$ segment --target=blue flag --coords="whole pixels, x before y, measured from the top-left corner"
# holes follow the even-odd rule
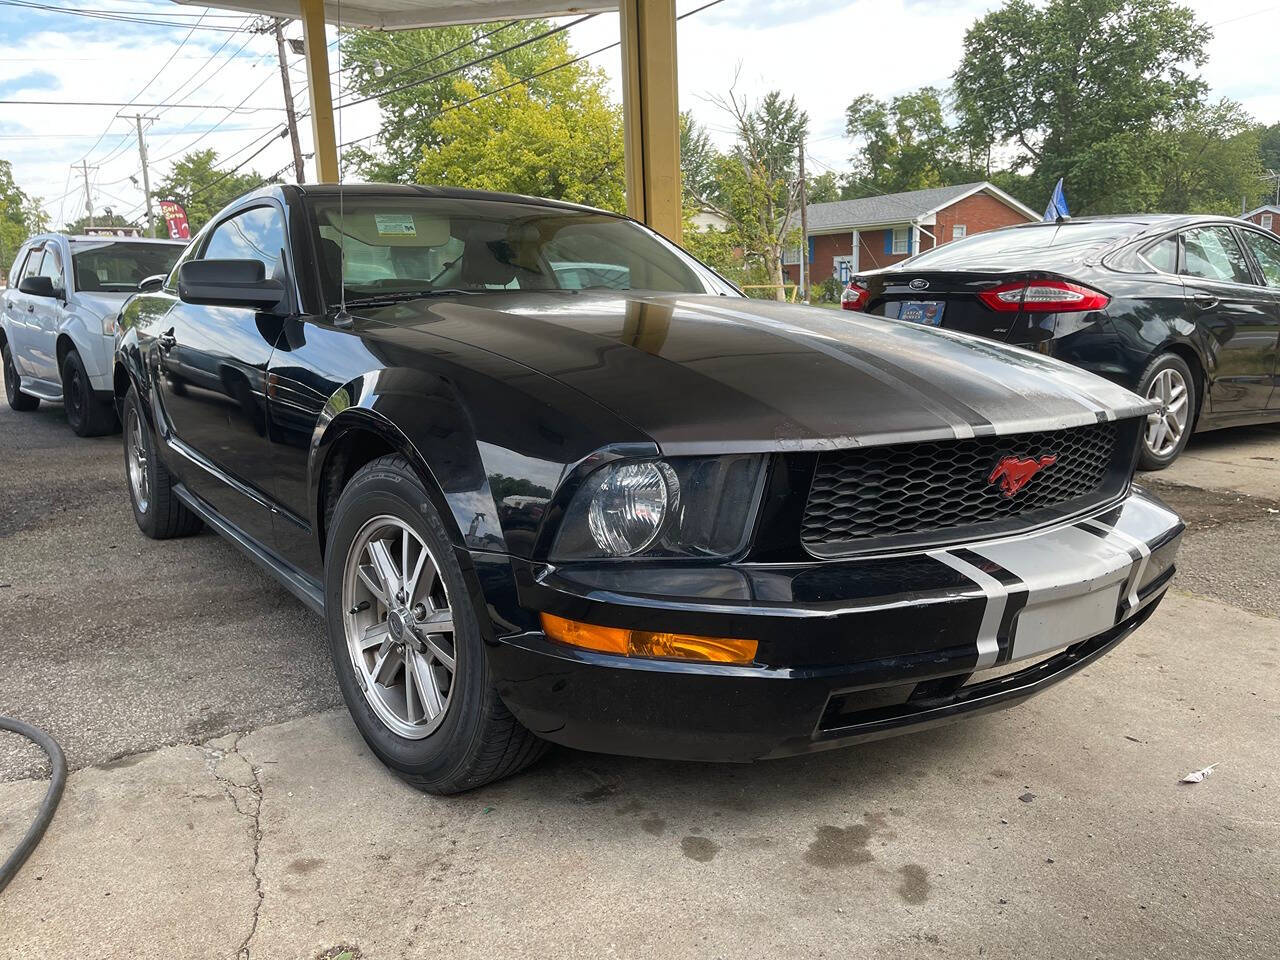
[[[1060,178],[1053,191],[1048,205],[1042,219],[1047,222],[1053,222],[1061,218],[1069,218],[1069,212],[1063,189],[1063,179]]]

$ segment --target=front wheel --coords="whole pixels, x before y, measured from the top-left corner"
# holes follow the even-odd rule
[[[28,412],[36,410],[40,404],[39,398],[31,396],[22,392],[19,387],[19,376],[13,363],[9,344],[5,343],[0,349],[0,358],[2,362],[7,402],[13,411],[22,412]]]
[[[326,553],[326,618],[332,658],[345,701],[359,731],[375,754],[405,781],[426,792],[451,795],[513,774],[538,758],[547,746],[519,724],[498,697],[485,652],[479,616],[485,615],[472,600],[444,524],[414,471],[403,457],[386,456],[359,470],[343,491],[334,512]]]
[[[1196,408],[1195,380],[1187,363],[1179,355],[1168,353],[1160,356],[1151,362],[1140,380],[1138,392],[1159,405],[1159,409],[1147,417],[1138,468],[1150,472],[1168,467],[1181,453],[1189,440],[1195,422]]]
[[[79,437],[95,437],[114,432],[119,424],[112,404],[101,400],[94,392],[82,360],[74,348],[66,354],[62,366],[62,376],[64,407],[69,425]]]

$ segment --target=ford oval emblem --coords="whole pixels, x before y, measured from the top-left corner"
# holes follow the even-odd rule
[[[921,278],[911,279],[909,283],[909,288],[916,290],[923,290],[929,288],[929,281]]]

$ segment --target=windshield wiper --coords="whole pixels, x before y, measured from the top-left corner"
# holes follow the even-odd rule
[[[485,291],[460,289],[456,288],[442,288],[433,290],[423,290],[407,292],[390,292],[354,297],[348,296],[345,301],[347,305],[367,306],[384,305],[436,297],[479,294]]]

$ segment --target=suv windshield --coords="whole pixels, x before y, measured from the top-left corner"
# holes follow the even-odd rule
[[[729,284],[671,244],[630,221],[605,214],[526,203],[480,199],[347,195],[341,208],[335,197],[311,202],[318,231],[319,266],[326,298],[333,305],[339,300],[340,274],[349,300],[387,296],[509,291],[602,289],[692,293],[737,294]]]
[[[161,243],[102,241],[73,241],[71,245],[75,288],[83,292],[135,292],[140,281],[150,276],[169,273],[184,247],[174,243]]]
[[[910,266],[935,268],[960,267],[979,262],[989,254],[1006,255],[1016,252],[1031,252],[1051,249],[1080,256],[1094,249],[1101,249],[1134,232],[1135,224],[1117,221],[1078,221],[994,230],[951,242],[920,254],[910,261]]]

